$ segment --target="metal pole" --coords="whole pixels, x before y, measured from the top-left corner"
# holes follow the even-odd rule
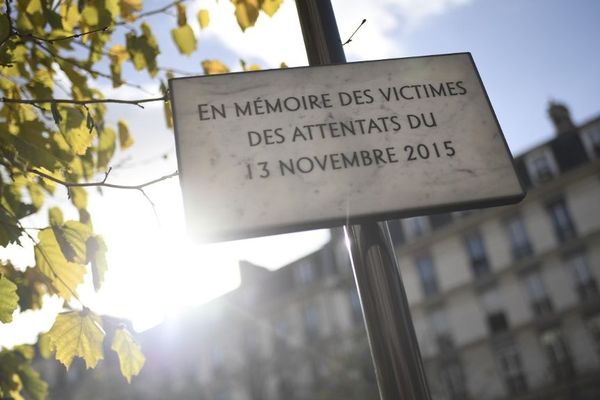
[[[372,222],[345,227],[354,274],[360,298],[381,400],[431,400],[407,300],[386,223]],[[295,0],[310,66],[342,63],[346,61],[333,10],[330,0]]]

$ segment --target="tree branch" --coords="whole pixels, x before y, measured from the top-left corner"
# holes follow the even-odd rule
[[[169,179],[178,175],[178,170],[172,173],[137,185],[123,185],[108,183],[107,180],[111,170],[110,168],[106,173],[102,181],[96,182],[71,182],[65,181],[34,168],[29,170],[30,172],[64,186],[68,188],[73,187],[105,187],[118,189],[141,190],[146,187],[155,184],[164,180]]]
[[[110,26],[104,26],[106,27],[98,28],[93,30],[56,38],[52,39],[37,36],[31,33],[15,32],[16,35],[22,38],[26,39],[28,38],[36,40],[50,43],[77,38],[87,35],[99,32],[103,32],[108,30]]]
[[[366,23],[366,19],[363,19],[359,26],[356,29],[351,35],[342,45],[343,46],[351,42],[352,40],[352,39],[361,27]]]
[[[141,13],[136,16],[136,20],[142,18],[150,16],[164,12],[170,8],[175,6],[179,3],[182,3],[188,0],[176,0],[160,8]],[[116,26],[121,26],[129,24],[129,22],[127,21],[120,21],[113,24]]]
[[[65,99],[55,99],[51,98],[45,99],[19,99],[2,97],[0,100],[4,103],[12,103],[29,104],[33,105],[53,103],[58,104],[71,104],[82,105],[102,103],[107,103],[126,104],[135,105],[141,108],[145,108],[140,104],[159,101],[168,101],[168,96],[161,96],[161,97],[141,99],[132,100],[114,99],[89,99],[85,100]]]

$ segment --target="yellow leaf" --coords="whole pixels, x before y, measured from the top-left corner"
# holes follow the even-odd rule
[[[181,2],[176,3],[178,27],[179,26],[181,27],[186,25],[187,23],[186,10],[185,5]]]
[[[271,17],[279,8],[283,1],[284,0],[263,0],[262,4],[262,8],[263,12],[264,12]]]
[[[285,62],[281,62],[280,67],[282,69],[288,68],[288,66]]]
[[[11,281],[7,278],[0,274],[0,322],[5,323],[11,322],[13,313],[17,309],[18,303],[19,298],[16,292],[18,287]]]
[[[204,60],[202,63],[202,67],[204,71],[204,74],[209,75],[227,73],[229,72],[229,68],[224,64],[221,62],[217,60]]]
[[[86,126],[82,126],[77,128],[72,129],[64,133],[66,141],[70,146],[73,151],[77,155],[84,155],[89,147],[90,147],[96,135],[94,131],[90,132]]]
[[[116,330],[111,346],[111,349],[116,352],[119,358],[120,369],[123,376],[131,383],[131,377],[139,374],[145,362],[145,358],[139,346],[134,340],[129,332],[124,328],[120,328]]]
[[[205,9],[201,9],[197,14],[197,18],[201,29],[205,29],[209,24],[210,19],[209,15],[209,11]]]
[[[121,64],[129,58],[129,54],[127,50],[123,45],[117,44],[116,44],[108,50],[109,57],[110,57],[112,62],[119,65]]]
[[[132,137],[129,131],[126,121],[122,120],[118,120],[118,125],[119,141],[121,149],[124,150],[132,146],[134,142]]]
[[[195,51],[197,44],[196,38],[192,29],[189,25],[186,24],[177,28],[171,29],[172,37],[177,46],[179,50],[182,54],[189,55]]]
[[[143,7],[142,0],[120,0],[120,14],[122,18],[126,21],[131,22],[135,21],[138,17],[134,13],[141,11]]]
[[[86,26],[94,26],[98,25],[99,21],[99,15],[98,10],[95,6],[91,4],[87,4],[83,9],[81,15],[82,19]]]
[[[173,119],[171,106],[170,102],[166,101],[165,100],[163,108],[165,119],[165,123],[166,121],[167,128],[172,129],[173,127]]]
[[[39,243],[35,246],[34,253],[37,268],[48,278],[61,297],[68,300],[72,297],[78,285],[83,281],[85,273],[85,267],[79,264],[67,261],[60,247],[57,239],[52,228],[47,228],[39,232],[38,237]]]
[[[37,345],[39,350],[40,356],[45,359],[49,359],[52,353],[51,347],[50,344],[50,338],[49,334],[47,332],[43,333],[38,334],[38,341]]]
[[[75,356],[83,358],[87,368],[93,368],[97,365],[98,361],[103,359],[103,348],[102,346],[105,334],[101,326],[100,318],[85,308],[83,311],[74,311],[58,315],[52,327],[49,332],[51,349],[56,351],[56,359],[64,364],[67,370]]]
[[[87,208],[87,193],[85,189],[81,187],[69,187],[69,193],[71,200],[72,204],[78,209],[83,209]]]
[[[258,17],[259,10],[260,8],[258,0],[231,0],[235,7],[235,15],[240,28],[244,31],[248,28],[254,26],[255,23]]]
[[[56,207],[53,207],[49,209],[48,214],[49,224],[59,226],[63,224],[63,214],[60,208]]]
[[[257,71],[261,69],[259,65],[255,64],[253,64],[249,66],[248,70],[251,71]]]
[[[39,184],[32,182],[28,182],[27,187],[31,200],[33,206],[37,211],[41,208],[44,202],[44,194]]]
[[[80,222],[71,220],[66,222],[61,226],[53,226],[54,233],[63,254],[68,261],[80,264],[86,264],[87,262],[86,252],[87,248],[87,242],[92,233],[89,226]]]
[[[74,28],[79,24],[80,16],[76,2],[61,2],[60,11],[61,18],[62,24],[64,29],[68,31],[73,31]]]
[[[26,14],[33,14],[42,10],[41,0],[30,0],[25,10]]]
[[[93,282],[95,290],[99,290],[104,280],[104,276],[108,268],[106,258],[107,247],[101,235],[90,237],[86,244],[87,256],[88,261],[91,262],[92,270]]]

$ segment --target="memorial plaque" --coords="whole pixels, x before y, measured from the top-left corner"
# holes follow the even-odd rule
[[[188,228],[195,237],[205,241],[227,240],[383,219],[513,203],[523,198],[524,191],[514,169],[512,158],[470,53],[455,54],[207,76],[170,79],[180,179]]]

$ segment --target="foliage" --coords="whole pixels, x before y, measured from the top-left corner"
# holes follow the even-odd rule
[[[86,187],[108,187],[139,190],[162,179],[128,187],[108,184],[111,161],[116,152],[128,149],[134,142],[126,120],[121,120],[112,128],[105,120],[108,102],[136,106],[152,101],[162,101],[165,106],[165,120],[168,127],[173,127],[166,82],[174,74],[159,63],[160,45],[147,18],[159,14],[176,15],[171,32],[172,43],[185,56],[196,51],[198,43],[193,24],[200,30],[208,28],[210,20],[208,10],[200,9],[194,19],[188,20],[185,0],[166,2],[159,8],[147,10],[141,0],[0,0],[0,217],[0,247],[33,245],[35,265],[25,268],[17,267],[9,260],[0,261],[0,323],[10,323],[15,312],[42,308],[44,295],[54,295],[64,299],[66,311],[58,315],[50,331],[40,337],[37,348],[44,357],[51,353],[68,368],[74,357],[82,357],[89,369],[103,359],[104,337],[113,337],[111,349],[117,353],[122,374],[129,381],[140,372],[145,359],[132,335],[123,327],[104,326],[101,318],[80,301],[78,289],[91,269],[94,290],[101,289],[107,267],[105,240],[94,230],[92,217],[88,211]],[[43,399],[48,387],[31,366],[34,353],[32,346],[22,346],[0,351],[0,397]],[[106,99],[96,85],[97,81],[108,80],[115,89],[124,86],[141,88],[122,77],[126,65],[161,81],[162,97],[145,99]],[[239,26],[243,31],[254,25],[261,12],[272,17],[283,0],[231,0]],[[62,208],[69,207],[57,200],[60,185],[67,189],[71,205],[79,215],[79,220],[64,220]],[[206,74],[228,72],[228,68],[218,60],[206,60],[200,65]],[[26,230],[22,220],[37,214],[35,221],[47,220],[47,227]],[[115,334],[105,335],[105,329],[113,330]],[[254,64],[248,70],[259,69]]]

